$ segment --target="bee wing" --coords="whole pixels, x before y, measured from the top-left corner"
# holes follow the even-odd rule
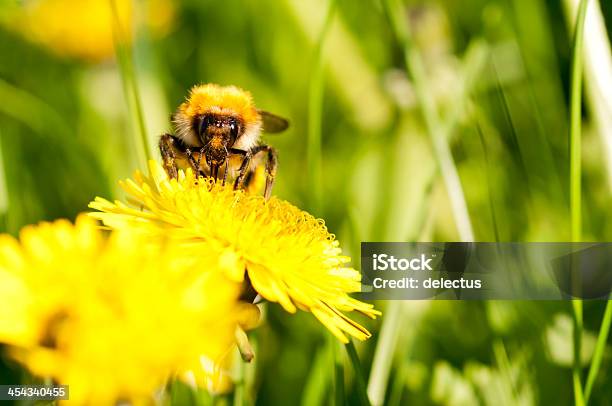
[[[286,130],[289,126],[289,121],[281,117],[263,110],[258,110],[263,122],[263,131],[267,133],[278,133]]]

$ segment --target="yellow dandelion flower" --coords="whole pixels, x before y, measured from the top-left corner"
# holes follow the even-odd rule
[[[34,42],[41,44],[59,55],[79,58],[92,61],[97,61],[114,56],[113,14],[110,0],[31,0],[18,7],[13,7],[5,18],[4,25]],[[148,0],[142,4],[143,21],[154,34],[162,34],[168,31],[174,18],[174,4],[169,0]],[[122,30],[126,33],[131,33],[138,22],[133,0],[115,0],[117,14]],[[125,40],[130,40],[129,35]]]
[[[88,216],[80,216],[75,225],[63,220],[23,228],[19,241],[9,236],[0,236],[0,295],[2,302],[0,313],[0,342],[9,344],[9,354],[38,376],[51,378],[60,383],[70,385],[70,400],[76,403],[113,404],[119,400],[150,401],[155,391],[162,387],[168,378],[185,375],[187,369],[206,375],[213,384],[218,373],[214,366],[224,364],[224,359],[234,345],[236,325],[243,306],[238,300],[240,285],[230,281],[218,272],[201,272],[213,266],[206,259],[183,255],[170,244],[145,240],[142,235],[124,231],[113,233],[107,239],[96,222]]]
[[[324,222],[288,203],[273,197],[267,201],[262,197],[242,192],[204,178],[198,178],[190,171],[180,174],[178,179],[169,179],[159,163],[150,161],[150,177],[137,172],[133,179],[120,183],[128,195],[128,204],[98,198],[89,205],[100,212],[90,214],[112,229],[138,228],[147,234],[171,238],[180,242],[183,247],[194,252],[206,252],[231,279],[240,282],[247,276],[254,289],[267,300],[279,303],[286,311],[293,313],[298,309],[309,311],[342,342],[348,341],[345,333],[362,340],[369,338],[370,332],[346,316],[343,312],[357,311],[373,318],[380,313],[371,305],[352,298],[347,294],[360,290],[361,273],[345,265],[351,259],[342,255],[338,242],[325,226]]]

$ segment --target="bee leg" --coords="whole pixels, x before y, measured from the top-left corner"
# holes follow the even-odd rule
[[[190,148],[185,148],[185,152],[188,158],[188,160],[196,176],[199,176],[200,172],[199,167],[200,159],[196,160],[193,155],[193,153]]]
[[[235,180],[234,185],[234,190],[237,190],[241,188],[244,179],[248,171],[250,162],[253,154],[249,151],[245,151],[236,149],[232,149],[229,151],[233,154],[241,155],[243,156],[243,160],[239,169],[238,174]]]
[[[160,137],[159,146],[160,152],[163,162],[163,166],[166,172],[170,178],[178,178],[178,168],[176,162],[176,153],[177,147],[175,138],[169,134],[165,134]]]
[[[229,166],[229,159],[226,159],[225,164],[224,174],[223,177],[222,184],[224,187],[227,179]]]
[[[219,165],[215,163],[216,164],[211,164],[211,168],[210,173],[211,177],[215,180],[216,183],[218,177],[218,173]]]
[[[205,176],[205,174],[200,168],[201,161],[203,156],[204,156],[204,147],[203,147],[199,149],[199,154],[196,165],[197,165],[199,175]]]
[[[266,153],[267,157],[265,169],[266,173],[266,183],[264,192],[264,196],[266,200],[270,198],[272,190],[273,185],[275,180],[277,168],[278,164],[277,153],[275,149],[267,145],[260,145],[253,148],[252,152],[253,156],[260,153]]]

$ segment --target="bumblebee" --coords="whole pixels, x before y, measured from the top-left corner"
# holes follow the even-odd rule
[[[197,174],[213,177],[216,181],[221,178],[224,184],[229,179],[233,180],[235,189],[247,188],[255,177],[257,169],[265,161],[265,184],[264,197],[270,197],[277,169],[277,155],[276,150],[260,141],[261,132],[276,133],[286,130],[289,124],[285,119],[265,111],[256,109],[250,93],[234,86],[221,86],[214,84],[206,84],[193,87],[186,101],[181,104],[171,118],[174,134],[165,134],[160,137],[159,146],[164,168],[170,177],[177,178],[178,170],[190,168]]]

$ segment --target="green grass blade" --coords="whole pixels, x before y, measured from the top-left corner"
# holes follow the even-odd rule
[[[333,355],[331,344],[332,342],[328,341],[327,344],[321,346],[321,347],[317,352],[315,357],[305,385],[301,403],[302,406],[317,406],[324,403],[325,395],[332,377],[331,376],[329,365]]]
[[[571,239],[575,242],[581,241],[582,235],[581,192],[581,133],[582,79],[583,65],[582,54],[585,22],[588,0],[581,0],[579,6],[574,28],[571,59],[570,114],[570,198]],[[582,406],[585,402],[581,380],[581,338],[583,326],[582,317],[582,300],[572,300],[575,324],[574,337],[574,356],[573,381],[575,400],[575,405]]]
[[[309,189],[311,197],[310,205],[311,210],[315,213],[319,213],[321,204],[322,194],[322,157],[321,149],[322,127],[323,94],[324,90],[324,45],[332,23],[336,5],[336,0],[329,0],[324,23],[315,49],[314,58],[308,93],[308,113],[307,152],[307,165],[309,181]]]
[[[131,51],[131,47],[127,41],[128,36],[121,25],[116,4],[116,0],[109,0],[112,13],[113,30],[116,54],[120,69],[125,97],[137,127],[139,135],[135,145],[140,145],[139,155],[143,161],[143,167],[147,167],[147,162],[152,159],[147,133],[140,93]]]
[[[355,381],[357,392],[361,405],[370,405],[367,393],[367,387],[365,381],[363,370],[355,347],[352,341],[349,338],[349,342],[345,345],[355,376]]]
[[[608,337],[612,320],[612,294],[607,302],[601,326],[599,332],[596,345],[587,378],[584,394],[584,398],[585,404],[588,404],[592,390],[600,368]]]
[[[582,84],[583,62],[582,54],[584,33],[584,26],[586,15],[588,0],[581,0],[575,24],[573,39],[571,59],[570,130],[570,201],[571,235],[572,241],[577,242],[581,240],[582,230],[581,201],[581,128]]]
[[[334,357],[334,398],[336,406],[344,406],[346,397],[345,393],[344,378],[344,370],[343,355],[341,349],[341,344],[337,342],[335,337],[331,337],[329,338],[334,341],[331,343],[333,351]]]
[[[500,238],[499,227],[497,221],[496,209],[495,206],[494,201],[492,184],[493,184],[490,173],[491,165],[486,142],[481,125],[477,122],[477,130],[482,147],[483,151],[484,163],[485,167],[484,168],[487,190],[487,194],[489,207],[491,218],[493,233],[495,242],[499,242]]]
[[[399,333],[401,328],[403,301],[390,301],[387,305],[375,351],[368,383],[367,393],[373,405],[380,405],[384,404],[387,385],[390,374]]]
[[[573,334],[574,350],[574,364],[572,374],[575,399],[575,403],[577,406],[581,406],[585,405],[582,385],[581,380],[581,337],[583,329],[583,304],[581,300],[572,300],[572,305],[574,317],[574,330]]]
[[[233,402],[233,406],[244,406],[248,404],[246,400],[246,386],[245,382],[246,368],[246,363],[241,360],[239,362],[235,385],[234,392]]]
[[[423,116],[424,122],[431,139],[436,159],[442,175],[450,200],[452,210],[458,232],[461,240],[466,241],[474,241],[474,235],[471,221],[467,207],[463,190],[450,148],[444,135],[444,125],[439,116],[435,101],[432,97],[427,79],[423,62],[420,54],[412,42],[407,23],[406,15],[399,0],[385,0],[384,4],[386,12],[396,37],[403,49],[404,62],[409,76],[413,81],[415,94]]]

